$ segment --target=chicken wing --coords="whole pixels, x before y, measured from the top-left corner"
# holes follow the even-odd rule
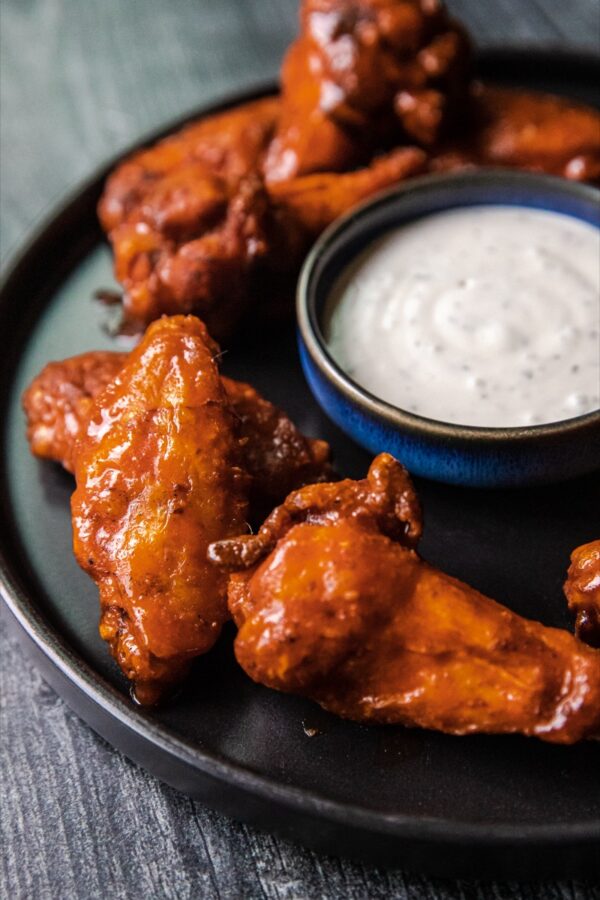
[[[261,181],[257,176],[262,157],[273,131],[280,101],[267,97],[203,119],[123,162],[109,178],[99,205],[99,218],[113,245],[116,277],[124,286],[124,314],[129,327],[140,329],[162,314],[197,312],[213,334],[222,337],[233,331],[247,298],[246,281],[256,260],[265,253],[264,218],[268,209]]]
[[[384,453],[375,459],[364,481],[312,486],[291,495],[266,521],[258,535],[223,541],[209,547],[209,557],[220,567],[233,569],[228,592],[230,609],[239,630],[235,643],[236,658],[252,679],[275,689],[305,695],[338,715],[361,722],[397,723],[459,734],[478,732],[521,733],[564,744],[600,734],[600,655],[566,632],[524,619],[466,585],[423,562],[413,549],[421,531],[418,505],[405,470],[391,457]]]
[[[248,482],[235,423],[215,361],[218,349],[199,320],[189,317],[176,317],[155,322],[112,382],[93,400],[89,421],[73,457],[77,486],[71,502],[76,560],[99,586],[101,610],[100,632],[127,677],[133,681],[136,698],[143,704],[151,703],[184,677],[193,658],[211,648],[228,616],[226,602],[226,577],[206,561],[208,543],[245,530]]]
[[[305,437],[283,411],[264,398],[251,385],[221,376],[222,383],[235,420],[234,427],[241,442],[245,468],[251,477],[249,490],[251,519],[258,522],[291,491],[309,483],[331,480],[333,476],[330,460],[330,448],[326,441]],[[22,399],[27,419],[27,435],[32,453],[38,457],[58,462],[71,473],[75,464],[74,454],[78,439],[86,430],[95,399],[123,368],[128,357],[125,353],[95,351],[48,364],[29,386]]]
[[[575,549],[571,555],[571,562],[564,588],[570,610],[576,614],[576,632],[579,638],[594,647],[600,648],[600,540],[596,540]]]
[[[268,184],[319,171],[342,171],[367,161],[384,144],[414,142],[427,146],[433,145],[463,107],[469,82],[470,50],[465,31],[450,19],[438,0],[304,0],[301,7],[301,34],[288,51],[282,70],[282,107],[278,125],[264,165]]]
[[[275,127],[281,102],[275,97],[269,97],[242,104],[189,125],[148,148],[136,153],[121,163],[107,181],[98,209],[101,224],[108,233],[125,222],[144,223],[151,229],[179,241],[197,236],[200,229],[214,225],[222,215],[229,197],[233,195],[245,178],[257,171]]]
[[[600,181],[600,114],[594,109],[560,97],[538,93],[475,85],[473,89],[470,126],[462,135],[454,137],[431,159],[430,168],[435,172],[468,166],[493,165],[540,171],[580,181]]]

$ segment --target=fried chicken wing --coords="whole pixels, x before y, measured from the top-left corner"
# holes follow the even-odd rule
[[[396,723],[440,730],[451,734],[517,732],[564,744],[600,734],[600,653],[585,646],[568,633],[524,619],[466,585],[423,562],[413,549],[421,531],[418,505],[406,473],[392,457],[384,453],[375,459],[364,481],[312,486],[292,494],[267,520],[258,534],[211,545],[208,556],[220,567],[234,569],[229,585],[229,607],[239,630],[235,643],[236,658],[252,679],[278,690],[303,694],[340,716],[363,722]]]
[[[164,314],[193,313],[200,315],[214,334],[222,338],[230,335],[241,318],[251,292],[250,280],[257,262],[267,251],[266,224],[268,204],[261,182],[257,178],[249,177],[224,201],[222,218],[214,225],[201,220],[197,223],[196,236],[180,241],[171,238],[158,228],[150,228],[142,219],[125,222],[111,231],[109,236],[113,246],[115,275],[124,288],[123,309],[125,322],[129,330],[141,330],[150,322]]]
[[[127,677],[132,680],[138,701],[150,704],[185,676],[191,660],[213,646],[227,617],[225,576],[206,561],[208,543],[245,530],[248,482],[235,423],[215,361],[218,349],[199,320],[189,317],[176,317],[155,322],[112,382],[94,399],[87,428],[73,455],[77,487],[71,502],[76,560],[99,586],[101,609],[100,632]]]
[[[497,165],[545,172],[580,181],[600,181],[600,113],[596,110],[563,98],[545,94],[476,85],[473,90],[470,127],[460,136],[452,139],[432,159],[430,166],[436,172],[472,165]]]
[[[395,143],[416,142],[426,147],[435,144],[449,122],[459,113],[467,94],[470,63],[469,42],[463,29],[450,19],[438,0],[304,0],[301,7],[301,34],[288,51],[282,67],[282,107],[278,125],[264,165],[268,182],[284,181],[316,171],[342,171],[367,161],[377,149],[394,139]]]
[[[576,632],[579,638],[594,647],[600,648],[600,540],[595,540],[575,549],[571,555],[571,562],[564,588],[570,610],[576,614]]]
[[[101,224],[108,233],[126,221],[141,223],[174,239],[190,239],[198,234],[200,228],[214,225],[223,212],[228,198],[234,194],[243,180],[256,172],[274,130],[280,106],[279,98],[269,97],[242,104],[189,125],[121,163],[108,180],[98,210]]]
[[[109,179],[99,205],[99,218],[113,245],[116,277],[124,285],[124,315],[129,327],[140,329],[162,314],[198,312],[213,334],[222,337],[231,333],[244,309],[247,293],[246,281],[255,262],[266,252],[264,228],[267,203],[259,173],[261,159],[272,135],[279,106],[277,98],[265,98],[203,119],[123,162]]]
[[[305,437],[284,412],[264,398],[251,385],[221,376],[223,387],[235,419],[234,426],[240,439],[245,468],[251,477],[249,490],[251,518],[258,522],[291,491],[309,483],[331,480],[330,448],[326,441]],[[128,357],[123,353],[96,351],[48,364],[29,386],[22,399],[27,418],[27,435],[33,455],[61,463],[69,472],[74,470],[74,453],[78,438],[86,431],[95,398],[122,370]]]

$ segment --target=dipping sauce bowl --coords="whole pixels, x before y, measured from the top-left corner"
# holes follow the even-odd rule
[[[380,195],[334,223],[315,244],[304,265],[298,285],[297,309],[300,358],[309,386],[322,409],[350,437],[374,454],[388,450],[414,474],[448,483],[481,487],[512,487],[548,483],[582,475],[600,467],[600,409],[549,424],[510,427],[481,427],[438,421],[398,407],[370,393],[350,377],[332,357],[325,335],[325,309],[337,280],[364,249],[391,230],[434,213],[477,206],[505,206],[552,211],[600,227],[600,192],[597,188],[556,178],[507,170],[490,169],[416,178]],[[435,255],[422,265],[435,267]]]

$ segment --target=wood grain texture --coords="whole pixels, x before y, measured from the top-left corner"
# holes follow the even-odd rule
[[[14,898],[279,898],[373,898],[506,900],[591,900],[600,894],[593,886],[573,883],[534,885],[443,882],[324,857],[230,821],[166,787],[116,753],[73,715],[26,661],[0,625],[0,757],[2,785],[0,819],[0,896]],[[5,259],[35,223],[63,194],[102,161],[164,121],[235,89],[275,77],[283,50],[297,26],[295,0],[1,0],[0,179],[0,251]],[[527,0],[457,0],[449,6],[470,25],[480,44],[533,43],[595,49],[600,38],[600,13],[597,0]]]

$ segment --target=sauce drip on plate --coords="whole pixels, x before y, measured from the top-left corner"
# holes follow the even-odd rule
[[[338,279],[329,298],[325,318],[325,335],[332,357],[349,376],[375,396],[405,410],[440,421],[486,427],[527,426],[564,420],[592,411],[600,405],[600,231],[592,225],[563,214],[522,207],[488,205],[454,209],[430,215],[391,230],[367,247]]]

